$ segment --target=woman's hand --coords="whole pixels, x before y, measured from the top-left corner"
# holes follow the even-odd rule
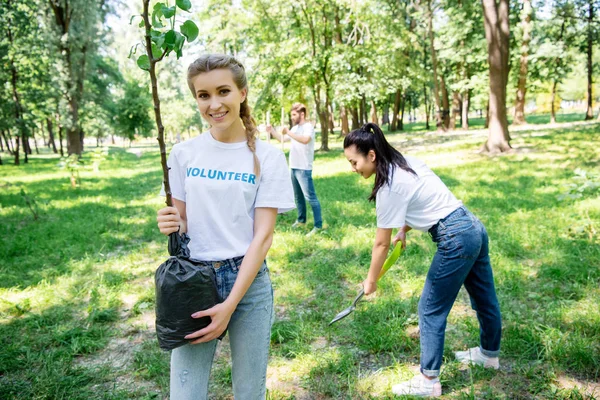
[[[185,339],[198,339],[191,342],[193,344],[208,342],[217,338],[224,332],[236,307],[232,308],[227,304],[225,303],[220,303],[207,310],[197,312],[192,315],[193,318],[201,318],[207,316],[211,318],[211,322],[207,327],[186,336]]]
[[[179,231],[181,226],[182,220],[179,212],[176,207],[165,207],[157,211],[158,227],[161,233],[165,235],[169,235],[171,233]]]
[[[411,228],[406,225],[404,227],[400,229],[393,239],[392,242],[395,247],[400,240],[402,248],[404,250],[406,247],[406,234]]]
[[[369,295],[373,293],[377,290],[377,282],[369,281],[371,280],[366,279],[362,284],[365,295]]]

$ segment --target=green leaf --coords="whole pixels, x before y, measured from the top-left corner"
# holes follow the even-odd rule
[[[177,55],[177,59],[179,59],[182,55],[182,49],[185,42],[185,40],[184,36],[176,32],[176,41],[174,47]]]
[[[131,47],[130,50],[128,57],[130,60],[132,56],[132,55],[136,54],[137,48],[139,44],[138,42],[137,44]]]
[[[137,60],[137,65],[142,69],[148,71],[150,68],[150,64],[149,57],[146,55],[141,55]]]
[[[175,44],[177,36],[175,35],[178,33],[173,30],[169,30],[169,31],[165,33],[165,42],[167,45],[172,47]]]
[[[154,59],[159,59],[162,54],[162,52],[159,46],[154,43],[152,43],[151,46],[152,51],[152,55]]]
[[[161,28],[165,26],[161,23],[160,18],[162,16],[162,12],[159,10],[155,10],[152,14],[152,26],[156,28]]]
[[[188,42],[192,42],[193,41],[197,38],[199,31],[198,27],[196,25],[193,21],[189,20],[187,20],[180,28],[181,33],[185,36]]]
[[[145,24],[143,19],[138,25],[138,27],[143,28]]]
[[[164,17],[168,19],[174,16],[176,11],[176,6],[169,7],[163,6],[162,8],[161,6],[161,11]]]
[[[152,42],[156,44],[157,47],[163,47],[163,45],[165,41],[165,35],[163,34],[159,31],[153,30],[151,33],[151,38]]]
[[[191,4],[190,0],[176,0],[176,6],[185,11],[189,11],[191,8]]]

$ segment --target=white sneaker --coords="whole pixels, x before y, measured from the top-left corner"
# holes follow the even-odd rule
[[[304,228],[306,224],[306,223],[301,222],[299,221],[295,221],[291,226],[291,228],[295,228],[293,229],[300,228]]]
[[[318,233],[323,229],[321,228],[313,227],[313,229],[305,235],[308,237],[312,236]]]
[[[459,351],[455,352],[455,356],[457,360],[465,364],[473,364],[480,365],[486,368],[499,369],[499,357],[489,357],[481,353],[480,347],[475,347],[464,351]]]
[[[432,380],[427,379],[421,373],[410,380],[393,386],[391,391],[396,395],[408,395],[428,397],[436,397],[441,396],[442,393],[441,384],[438,377]]]

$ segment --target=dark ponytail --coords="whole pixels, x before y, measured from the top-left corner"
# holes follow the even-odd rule
[[[391,183],[393,171],[390,171],[390,166],[397,166],[404,170],[417,176],[416,172],[411,168],[402,154],[388,143],[383,133],[377,124],[371,123],[367,123],[360,128],[352,131],[345,137],[343,145],[344,149],[354,145],[359,153],[366,157],[371,149],[374,151],[376,156],[376,174],[374,186],[369,198],[370,201],[374,201],[377,193],[380,188],[386,184]]]

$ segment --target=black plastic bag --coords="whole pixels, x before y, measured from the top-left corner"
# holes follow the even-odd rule
[[[183,337],[209,325],[211,321],[210,317],[195,319],[191,317],[192,313],[208,309],[221,302],[217,289],[215,272],[211,266],[200,265],[191,259],[187,245],[191,239],[185,234],[173,233],[169,235],[169,253],[171,257],[158,267],[155,274],[156,312],[156,331],[160,347],[164,350],[171,350],[191,342]]]

